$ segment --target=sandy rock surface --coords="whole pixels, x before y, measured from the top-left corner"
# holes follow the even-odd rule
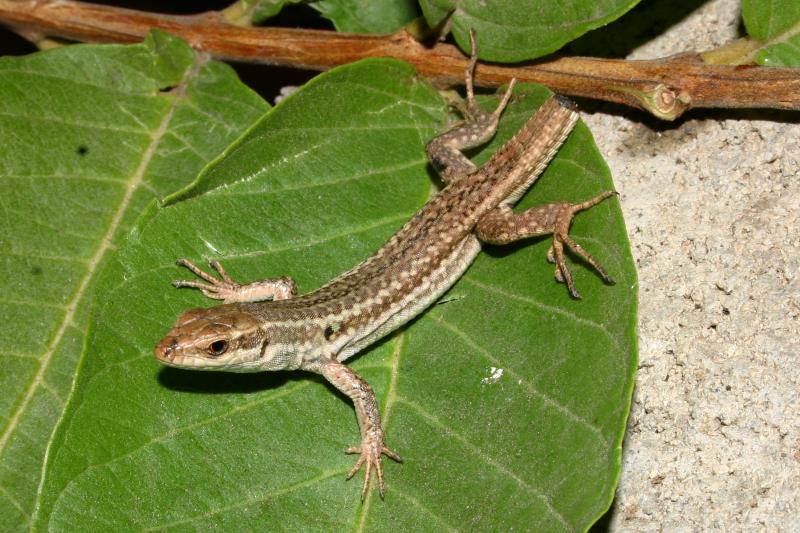
[[[800,128],[797,114],[723,111],[695,112],[676,124],[660,124],[641,116],[602,108],[584,116],[609,164],[619,191],[640,279],[640,362],[624,451],[623,470],[609,530],[613,531],[800,531]],[[691,50],[710,50],[739,36],[739,0],[712,0],[630,54],[631,59],[656,58]]]

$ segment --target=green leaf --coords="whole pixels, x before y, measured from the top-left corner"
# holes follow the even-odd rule
[[[419,16],[419,8],[416,0],[321,0],[308,3],[334,24],[335,29],[344,32],[386,34],[394,32]],[[250,2],[245,2],[244,8],[250,11],[252,24],[259,24],[278,14],[287,5],[297,3],[303,0],[254,0]]]
[[[370,33],[387,34],[396,31],[419,15],[417,3],[409,0],[323,0],[312,4],[324,17],[332,21],[338,31],[360,33]]]
[[[796,67],[800,66],[800,3],[796,0],[742,0],[742,15],[748,34],[760,42],[757,48],[748,56],[757,63],[766,66],[773,66]]]
[[[70,392],[87,325],[90,302],[98,271],[122,242],[146,204],[189,183],[199,170],[267,109],[267,105],[238,81],[229,67],[197,57],[185,43],[162,33],[154,33],[138,46],[71,46],[25,57],[0,59],[0,144],[3,148],[0,169],[0,260],[4,274],[0,280],[0,335],[3,339],[0,412],[0,520],[4,531],[27,530],[34,506],[46,450]]]
[[[512,62],[534,59],[556,51],[568,42],[619,17],[637,4],[639,0],[558,0],[534,2],[523,0],[506,1],[499,4],[480,0],[422,0],[420,4],[428,24],[433,27],[441,23],[447,16],[451,16],[453,34],[461,49],[468,52],[470,48],[469,29],[475,30],[480,58],[491,61]]]
[[[246,8],[251,10],[251,22],[254,24],[259,24],[277,15],[285,6],[300,3],[305,3],[305,0],[253,0],[244,2]],[[238,1],[242,4],[242,0]]]
[[[800,21],[800,4],[795,0],[742,0],[742,15],[748,34],[752,37],[763,41],[773,38],[789,30]]]
[[[332,21],[338,31],[358,33],[369,33],[386,34],[395,32],[406,24],[419,16],[419,8],[417,2],[413,0],[322,0],[311,4],[325,17]]]
[[[173,530],[411,530],[453,528],[480,530],[581,530],[591,524],[610,504],[620,467],[620,449],[635,367],[635,274],[618,205],[610,200],[577,217],[572,234],[606,265],[620,283],[608,287],[580,263],[572,267],[585,299],[573,302],[545,259],[548,240],[486,250],[446,297],[415,321],[357,357],[351,365],[376,388],[390,445],[405,457],[405,464],[385,463],[388,496],[382,503],[372,491],[364,505],[359,500],[361,475],[347,483],[343,477],[354,461],[342,451],[359,439],[352,406],[315,375],[297,372],[238,374],[192,372],[160,367],[151,350],[184,308],[212,305],[195,291],[171,289],[168,281],[188,275],[173,265],[176,257],[220,257],[231,274],[242,280],[291,274],[304,292],[313,289],[371,254],[428,199],[432,182],[423,147],[445,125],[448,110],[437,93],[407,65],[390,60],[367,60],[322,74],[271,111],[171,205],[143,221],[98,282],[104,296],[68,410],[51,447],[37,529],[72,530],[168,529]],[[610,176],[585,126],[579,125],[523,205],[558,199],[582,200],[612,186]],[[483,161],[516,131],[546,97],[545,89],[524,85],[504,115],[497,138],[475,157]]]

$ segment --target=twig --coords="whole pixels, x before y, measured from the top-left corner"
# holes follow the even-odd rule
[[[151,28],[159,28],[181,37],[194,47],[220,59],[254,62],[314,70],[322,70],[367,57],[394,57],[414,65],[420,73],[439,85],[453,85],[461,82],[468,58],[455,47],[441,42],[428,49],[404,32],[386,36],[348,34],[329,31],[277,28],[251,28],[232,25],[215,12],[188,16],[165,15],[64,0],[0,0],[0,22],[26,36],[35,35],[91,42],[139,42]],[[709,65],[693,54],[648,61],[617,60],[579,57],[568,57],[525,65],[503,66],[495,64],[480,64],[476,73],[475,83],[485,87],[499,86],[512,78],[545,84],[560,93],[620,103],[644,109],[663,119],[673,120],[690,108],[755,108],[800,109],[800,69]]]

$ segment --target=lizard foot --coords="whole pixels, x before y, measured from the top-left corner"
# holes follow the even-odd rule
[[[558,282],[566,283],[572,298],[580,299],[580,295],[575,286],[572,275],[567,265],[564,254],[564,244],[568,247],[571,251],[582,258],[594,268],[607,284],[615,283],[595,258],[585,250],[569,236],[569,228],[575,215],[579,212],[589,208],[612,196],[618,195],[617,191],[606,191],[584,202],[577,204],[562,204],[560,211],[556,214],[555,226],[553,234],[553,242],[547,254],[548,262],[556,264],[555,277]]]
[[[345,452],[349,454],[360,454],[359,458],[347,475],[348,480],[356,474],[363,464],[365,467],[365,475],[362,487],[361,500],[365,499],[371,478],[371,473],[374,468],[378,481],[380,498],[384,499],[384,482],[381,461],[381,456],[385,455],[398,462],[402,462],[402,458],[397,453],[386,447],[384,441],[382,433],[374,432],[369,436],[363,437],[361,447],[350,447]]]
[[[176,280],[171,283],[175,288],[186,287],[199,289],[206,296],[213,299],[221,300],[225,303],[250,302],[287,299],[297,295],[296,285],[291,278],[285,277],[268,279],[247,284],[239,284],[232,279],[218,261],[208,260],[209,267],[218,273],[221,279],[216,278],[198,267],[188,259],[179,259],[175,263],[188,269],[206,282],[182,280]]]
[[[240,291],[242,286],[233,280],[227,273],[219,262],[212,260],[208,260],[209,267],[216,271],[222,279],[218,279],[209,274],[198,267],[189,260],[181,258],[176,261],[177,266],[183,266],[207,283],[197,281],[177,280],[173,281],[172,285],[177,288],[183,287],[187,287],[199,289],[206,296],[210,298],[226,301]]]

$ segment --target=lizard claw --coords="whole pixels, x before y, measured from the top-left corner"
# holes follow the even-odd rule
[[[614,191],[606,191],[584,202],[577,204],[563,204],[556,217],[555,226],[553,234],[553,242],[547,254],[547,261],[556,264],[555,277],[558,282],[565,283],[572,297],[580,300],[580,295],[576,288],[572,275],[567,265],[564,253],[564,246],[568,247],[571,251],[580,257],[593,267],[606,283],[615,284],[614,280],[609,276],[597,260],[569,236],[569,228],[576,213],[589,208],[612,196],[619,195]]]
[[[213,299],[223,300],[224,302],[235,301],[236,295],[240,293],[243,286],[235,282],[227,273],[219,262],[214,260],[208,260],[209,266],[219,274],[221,279],[216,278],[202,270],[189,260],[185,259],[178,259],[175,264],[186,268],[205,281],[206,283],[196,281],[178,280],[173,281],[172,285],[177,288],[183,287],[187,287],[199,289],[206,296]]]
[[[173,286],[177,288],[183,287],[196,288],[209,298],[221,300],[225,303],[254,302],[269,300],[279,300],[293,298],[297,293],[297,289],[293,280],[287,277],[271,278],[246,284],[237,283],[230,277],[218,261],[209,259],[208,266],[219,274],[219,279],[202,270],[189,260],[185,259],[178,259],[175,264],[186,268],[204,281],[177,280],[172,282]]]
[[[381,456],[385,455],[398,462],[402,462],[402,458],[395,452],[385,446],[382,434],[373,433],[371,436],[364,437],[360,447],[349,447],[346,451],[347,454],[360,454],[359,458],[347,474],[346,479],[351,479],[365,464],[365,475],[362,487],[361,500],[365,500],[371,477],[372,470],[374,469],[378,480],[380,497],[384,500],[384,482],[381,461]]]

